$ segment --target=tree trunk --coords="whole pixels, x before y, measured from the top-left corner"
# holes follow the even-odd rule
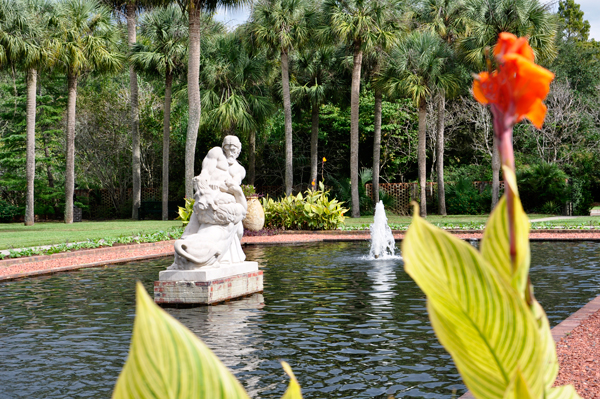
[[[25,221],[25,226],[30,226],[34,225],[34,204],[34,196],[35,162],[35,132],[36,110],[37,71],[34,69],[27,70],[27,92],[26,115],[26,173],[27,187],[26,198]]]
[[[52,173],[52,169],[50,163],[47,163],[46,166],[48,185],[51,189],[55,187],[53,174]],[[48,139],[47,135],[44,135],[44,151],[45,157],[49,159],[50,158],[50,154],[48,146]]]
[[[255,184],[256,152],[256,130],[251,130],[249,134],[249,157],[248,180],[248,184],[253,185]]]
[[[281,53],[282,77],[283,103],[284,107],[285,140],[285,185],[286,195],[292,194],[293,182],[293,144],[291,112],[291,104],[289,84],[289,73],[288,54],[283,49]]]
[[[68,224],[73,223],[73,203],[75,176],[74,177],[75,124],[76,108],[77,86],[77,76],[69,72],[68,79],[68,92],[67,111],[66,158],[65,183],[65,210],[64,221]]]
[[[130,99],[131,121],[132,149],[132,182],[133,186],[132,193],[132,219],[137,220],[139,208],[141,204],[141,154],[140,143],[139,120],[138,84],[137,79],[137,75],[132,64],[129,69],[130,85]],[[131,49],[136,42],[136,7],[135,2],[131,1],[126,6],[127,18],[128,44]]]
[[[164,118],[163,125],[163,153],[162,176],[162,220],[168,220],[168,208],[169,186],[169,168],[170,134],[170,117],[171,101],[172,79],[172,74],[167,70],[165,78]]]
[[[497,204],[499,196],[499,174],[501,163],[497,145],[497,140],[495,134],[493,138],[492,161],[492,169],[493,173],[492,178],[492,199],[491,210],[493,210]]]
[[[196,144],[200,120],[201,110],[199,80],[200,58],[200,24],[201,10],[196,7],[195,2],[189,1],[189,42],[188,65],[188,74],[187,78],[188,88],[188,103],[189,111],[185,155],[185,194],[187,198],[193,198],[193,185],[195,154]]]
[[[318,171],[318,144],[319,122],[319,104],[315,102],[312,104],[312,108],[311,139],[310,145],[311,151],[311,165],[310,176],[311,188],[315,191],[317,187]]]
[[[375,90],[374,117],[374,127],[373,150],[372,184],[373,190],[373,201],[375,206],[379,201],[379,183],[380,161],[381,139],[382,106],[382,94],[381,90]]]
[[[354,43],[353,68],[351,86],[351,115],[350,138],[350,163],[351,185],[351,195],[352,217],[355,218],[360,217],[360,202],[358,184],[359,186],[358,169],[358,155],[359,145],[358,141],[359,135],[358,129],[359,117],[360,84],[362,60],[363,55],[360,43]]]
[[[426,200],[426,129],[427,105],[425,100],[421,100],[419,107],[418,138],[418,168],[420,192],[420,216],[425,217],[427,216]]]
[[[445,200],[444,171],[444,140],[445,118],[445,93],[441,92],[438,96],[437,132],[437,168],[438,202],[438,210],[440,215],[447,215]]]

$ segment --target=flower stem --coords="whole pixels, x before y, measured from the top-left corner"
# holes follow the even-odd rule
[[[494,128],[497,139],[499,153],[501,158],[501,164],[515,173],[515,169],[513,145],[513,126],[515,122],[514,117],[509,116],[513,113],[504,113],[492,104],[491,109],[494,119]],[[514,200],[517,193],[513,191],[512,187],[505,182],[505,190],[507,205],[507,209],[509,233],[509,247],[511,263],[513,274],[516,270],[516,247],[515,224]]]

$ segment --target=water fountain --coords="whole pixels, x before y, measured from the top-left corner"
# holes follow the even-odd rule
[[[374,223],[370,226],[371,238],[371,244],[369,256],[372,259],[395,257],[395,241],[391,229],[388,224],[384,206],[382,201],[379,201],[376,205],[374,219]]]

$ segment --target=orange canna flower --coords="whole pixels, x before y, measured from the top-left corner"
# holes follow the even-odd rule
[[[323,157],[322,160],[322,162],[326,162],[327,161],[325,157]]]
[[[546,97],[549,91],[549,86],[555,75],[546,69],[534,63],[534,53],[525,38],[518,38],[512,34],[504,32],[499,35],[498,43],[494,49],[494,55],[499,63],[499,68],[490,73],[482,71],[473,82],[473,95],[480,103],[494,105],[506,117],[514,118],[512,124],[521,121],[526,116],[538,129],[542,127],[547,108],[542,102]]]

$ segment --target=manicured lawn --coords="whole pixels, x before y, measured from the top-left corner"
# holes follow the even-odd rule
[[[600,228],[600,216],[578,216],[577,218],[565,219],[557,219],[550,221],[532,223],[536,226],[550,225],[559,227],[562,226],[569,228],[569,227],[584,226],[586,227],[591,226],[596,228]]]
[[[20,223],[0,224],[0,250],[45,245],[80,242],[90,239],[113,238],[137,235],[141,233],[151,233],[175,227],[181,226],[182,222],[177,220],[167,221],[158,221],[152,220],[146,221],[116,220],[99,222],[89,221],[80,222],[67,225],[59,222],[43,222],[27,227]]]
[[[461,225],[466,225],[485,224],[489,215],[450,215],[446,216],[434,215],[430,215],[425,219],[432,224],[449,225],[455,225],[458,227]],[[359,218],[346,218],[345,223],[346,227],[357,227],[373,223],[373,216],[362,216]],[[387,214],[389,224],[407,225],[411,223],[413,217],[407,216],[400,216],[392,214]],[[529,215],[530,219],[535,219],[556,216],[554,215],[532,214]],[[596,217],[596,220],[600,220],[600,217]]]
[[[479,215],[475,216],[467,215],[453,215],[449,216],[431,215],[425,219],[431,223],[454,223],[452,224],[461,223],[485,223],[488,217],[487,215]],[[373,223],[373,216],[362,216],[359,218],[347,218],[345,221],[346,226],[354,226]],[[387,216],[389,224],[410,224],[413,218],[409,216],[400,216],[389,214]]]

